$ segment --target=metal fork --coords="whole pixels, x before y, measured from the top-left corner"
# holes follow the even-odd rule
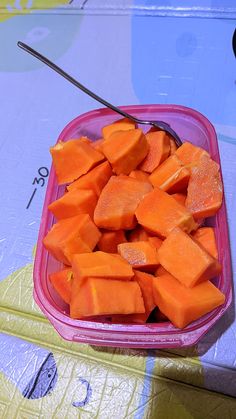
[[[26,44],[22,42],[18,41],[17,45],[22,49],[41,61],[47,65],[74,85],[88,95],[108,108],[123,116],[128,119],[132,120],[138,124],[150,125],[157,128],[165,131],[172,136],[177,146],[177,147],[181,146],[182,142],[180,138],[177,134],[171,127],[169,124],[163,121],[145,121],[135,117],[108,102],[87,88],[67,73],[54,63],[37,51],[32,48]]]

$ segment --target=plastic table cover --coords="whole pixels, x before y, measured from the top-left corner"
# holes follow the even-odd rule
[[[0,3],[0,89],[1,93],[0,134],[1,163],[0,168],[1,211],[0,236],[0,418],[127,418],[231,418],[235,417],[236,373],[236,327],[234,305],[197,346],[184,351],[164,350],[149,351],[108,349],[70,343],[62,340],[36,306],[32,297],[32,252],[36,242],[50,161],[48,150],[64,126],[77,115],[97,107],[96,103],[38,62],[17,49],[16,42],[20,40],[30,44],[50,57],[84,83],[115,104],[162,103],[176,103],[192,107],[203,113],[213,122],[218,135],[229,220],[233,269],[235,274],[235,223],[236,127],[236,98],[235,77],[236,63],[232,48],[232,39],[236,24],[236,9],[233,1],[189,1],[187,9],[184,1],[155,2],[151,1],[117,1],[10,0]],[[37,183],[43,172],[43,181]]]

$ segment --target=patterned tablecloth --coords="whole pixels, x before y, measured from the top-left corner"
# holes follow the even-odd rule
[[[61,418],[175,418],[236,418],[236,328],[234,304],[224,316],[196,347],[180,351],[168,350],[137,350],[109,349],[69,343],[61,339],[32,300],[32,263],[47,180],[37,183],[37,179],[50,168],[49,146],[54,143],[63,127],[77,115],[97,107],[96,103],[40,63],[17,48],[16,43],[20,40],[28,43],[45,54],[92,89],[115,104],[162,103],[175,103],[192,107],[203,113],[213,122],[218,135],[229,221],[233,270],[235,274],[236,238],[236,202],[234,198],[236,189],[236,62],[232,47],[232,39],[236,24],[236,9],[234,1],[188,1],[188,8],[185,1],[103,0],[72,1],[60,0],[4,0],[0,6],[0,83],[1,101],[0,124],[0,191],[1,195],[0,248],[0,418],[8,419]]]

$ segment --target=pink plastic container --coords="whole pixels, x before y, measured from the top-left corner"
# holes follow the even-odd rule
[[[232,276],[225,201],[216,216],[208,220],[208,224],[215,227],[219,255],[219,259],[222,265],[222,275],[214,280],[215,285],[225,294],[226,298],[225,304],[191,324],[182,330],[177,329],[169,322],[140,325],[114,324],[94,321],[74,320],[69,317],[69,308],[60,298],[53,289],[48,278],[49,274],[62,268],[61,264],[48,254],[42,244],[43,238],[51,227],[54,221],[53,217],[47,208],[50,202],[58,198],[64,192],[64,187],[58,187],[54,170],[51,167],[50,175],[43,210],[38,240],[34,269],[34,298],[38,305],[57,331],[63,338],[71,341],[87,343],[93,345],[138,348],[178,348],[196,344],[199,340],[217,321],[226,311],[232,301]],[[187,140],[207,150],[215,161],[220,162],[216,133],[210,122],[202,115],[196,111],[185,107],[173,105],[139,105],[122,107],[126,112],[145,120],[162,120],[169,123],[183,141]],[[93,140],[100,138],[102,127],[120,118],[117,114],[107,109],[98,109],[79,116],[67,125],[60,135],[58,140],[64,141],[86,135]]]

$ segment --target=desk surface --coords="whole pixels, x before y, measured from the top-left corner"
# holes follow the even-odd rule
[[[236,63],[232,48],[232,38],[236,25],[236,11],[230,1],[221,8],[219,1],[191,2],[189,10],[180,10],[184,2],[171,1],[155,9],[155,1],[73,1],[69,6],[67,1],[8,1],[0,9],[0,89],[1,93],[0,138],[1,161],[0,168],[1,211],[0,230],[0,417],[7,418],[111,418],[141,417],[156,418],[211,418],[234,417],[236,389],[236,324],[233,306],[196,347],[183,351],[148,351],[105,349],[63,342],[35,305],[32,298],[32,254],[36,241],[46,186],[38,186],[32,200],[33,182],[41,167],[50,167],[49,146],[54,143],[63,127],[77,115],[97,107],[96,103],[38,62],[16,48],[17,40],[25,41],[51,58],[86,85],[115,104],[162,103],[176,103],[192,107],[203,113],[213,122],[218,135],[229,221],[233,267],[235,274],[236,230],[235,178],[236,174]]]

